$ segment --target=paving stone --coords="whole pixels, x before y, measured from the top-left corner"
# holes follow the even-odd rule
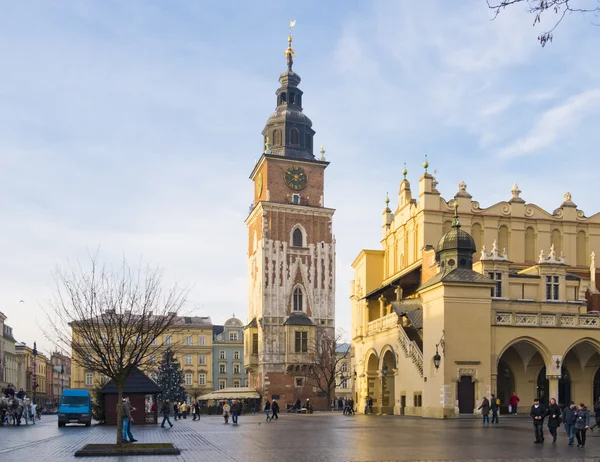
[[[600,434],[588,432],[588,441],[585,450],[567,446],[567,435],[560,430],[558,444],[533,445],[533,428],[528,419],[509,417],[492,427],[483,427],[479,420],[469,419],[442,421],[390,416],[343,416],[336,412],[310,415],[283,414],[278,422],[265,423],[263,415],[241,416],[239,426],[224,425],[221,417],[203,417],[200,422],[189,419],[174,422],[174,428],[162,429],[158,426],[133,426],[133,433],[140,442],[172,442],[183,451],[180,456],[157,456],[144,458],[153,462],[235,461],[288,462],[379,462],[438,461],[451,462],[461,460],[481,462],[535,461],[570,460],[580,462],[598,462],[596,455],[600,446]],[[74,451],[89,443],[111,443],[115,441],[116,428],[104,426],[57,428],[56,416],[44,416],[35,426],[19,427],[0,427],[0,460],[15,460],[52,461],[75,460]],[[100,457],[80,459],[86,462],[140,461],[140,457]]]

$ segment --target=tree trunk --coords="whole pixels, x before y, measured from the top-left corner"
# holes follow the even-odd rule
[[[116,409],[117,425],[117,445],[123,445],[122,433],[123,425],[122,416],[123,408],[122,404],[123,390],[124,387],[120,384],[117,383],[117,388],[118,392]]]

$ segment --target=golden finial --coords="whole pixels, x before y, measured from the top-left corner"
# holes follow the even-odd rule
[[[453,205],[454,209],[454,217],[453,221],[452,226],[458,228],[461,226],[459,221],[458,212],[458,208],[459,206],[457,201],[455,201]]]
[[[404,167],[402,171],[402,172],[404,179],[405,181],[406,179],[406,177],[408,172],[406,168],[406,162],[404,162]]]
[[[293,59],[296,56],[292,47],[292,27],[294,27],[296,23],[296,20],[290,20],[289,27],[288,46],[285,52],[286,59],[288,67],[288,71],[290,72],[292,71]]]
[[[429,166],[427,159],[427,154],[425,154],[425,159],[423,163],[423,168],[424,166],[425,173],[427,173],[427,170]]]
[[[390,199],[389,198],[389,194],[390,193],[386,192],[386,200],[385,198],[386,207],[389,206]]]

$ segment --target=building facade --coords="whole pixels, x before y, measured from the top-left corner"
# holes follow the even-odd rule
[[[17,359],[17,389],[23,389],[28,397],[35,400],[36,404],[44,406],[47,404],[47,372],[46,372],[48,360],[44,354],[38,352],[34,341],[34,346],[32,349],[24,343],[17,343],[15,347]]]
[[[4,341],[0,341],[0,386],[5,387],[6,383],[4,375],[5,354],[4,353]],[[1,311],[0,313],[0,332],[4,333],[4,324],[6,317]],[[5,388],[1,388],[2,390]]]
[[[335,394],[336,398],[342,398],[349,399],[352,397],[353,381],[353,376],[351,368],[351,344],[345,343],[337,344],[336,351],[337,358],[336,361],[336,385]]]
[[[507,201],[484,208],[471,198],[463,181],[453,199],[447,201],[437,192],[435,178],[427,172],[427,162],[414,199],[404,170],[395,212],[389,208],[389,198],[383,213],[381,250],[362,250],[353,263],[355,277],[351,284],[353,369],[357,373],[353,396],[361,406],[370,395],[378,412],[444,418],[475,413],[483,397],[495,393],[505,408],[513,392],[528,406],[536,396],[546,402],[552,397],[564,405],[570,400],[590,404],[600,396],[600,353],[599,293],[596,282],[595,250],[600,249],[600,214],[586,216],[567,193],[558,208],[551,213],[521,199],[521,192],[515,184]],[[527,412],[526,405],[519,412]]]
[[[210,317],[179,317],[165,333],[162,339],[157,339],[157,344],[164,344],[163,350],[169,347],[173,350],[184,374],[184,386],[189,396],[196,397],[211,392],[213,388],[212,377],[212,341],[213,335],[212,330],[213,326]],[[83,368],[74,360],[71,367],[71,388],[84,388],[91,391],[103,377],[97,372]],[[156,379],[161,360],[160,349],[157,354],[150,357],[150,364],[145,371],[151,378]]]
[[[242,322],[234,316],[225,322],[224,326],[213,326],[213,389],[216,390],[232,387],[238,388],[248,386],[248,380],[244,365],[244,326]]]
[[[4,357],[2,363],[4,382],[7,385],[11,384],[17,387],[18,383],[18,373],[16,349],[16,341],[13,335],[12,327],[4,323],[3,328],[3,335],[2,339],[3,347],[3,353]]]
[[[71,358],[61,352],[55,351],[51,355],[47,369],[48,402],[57,404],[61,396],[63,391],[70,388],[71,366]]]
[[[276,110],[269,118],[263,131],[265,151],[249,176],[254,183],[254,199],[246,224],[248,228],[248,276],[249,280],[248,321],[245,332],[245,352],[244,363],[248,371],[249,385],[256,388],[265,398],[294,402],[296,396],[309,397],[316,407],[327,407],[327,399],[306,380],[305,372],[310,365],[309,351],[321,335],[334,336],[335,322],[335,241],[332,234],[333,209],[325,207],[324,192],[324,173],[327,166],[322,148],[319,160],[313,155],[313,123],[303,112],[303,93],[298,87],[301,77],[292,70],[294,53],[290,36],[286,53],[287,69],[279,78],[281,86],[276,92]]]

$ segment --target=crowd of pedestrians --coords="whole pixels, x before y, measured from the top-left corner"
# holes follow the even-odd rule
[[[600,397],[593,407],[595,424],[590,426],[591,415],[589,410],[583,402],[577,405],[572,400],[562,411],[555,398],[550,399],[550,404],[546,407],[537,397],[531,406],[529,414],[533,422],[535,439],[534,444],[543,444],[545,440],[544,435],[544,423],[552,437],[552,443],[556,444],[561,424],[568,436],[568,446],[574,446],[576,439],[578,448],[585,448],[587,430],[591,431],[600,424]],[[490,399],[484,396],[478,409],[481,411],[484,426],[490,424],[489,413],[492,412],[492,424],[499,422],[499,416],[500,400],[492,394]],[[516,414],[519,398],[514,392],[510,399],[509,414]]]

